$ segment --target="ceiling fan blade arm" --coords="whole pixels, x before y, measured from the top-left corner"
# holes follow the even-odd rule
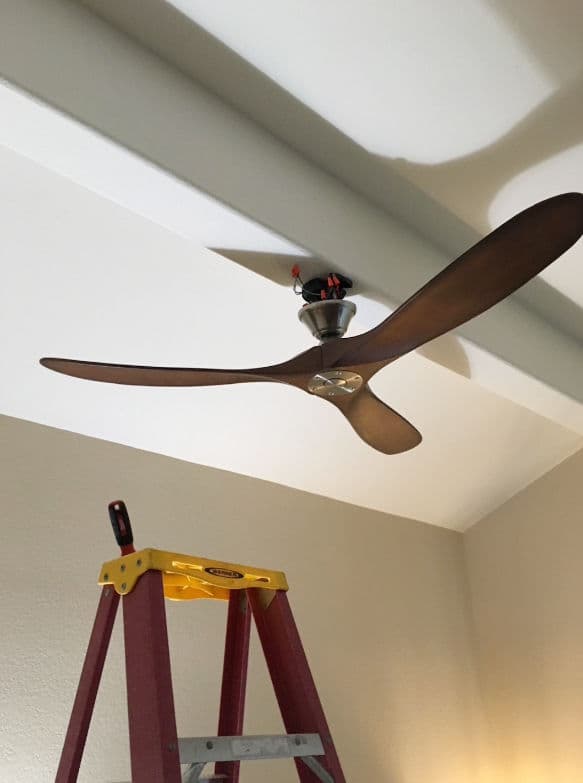
[[[231,370],[158,367],[104,363],[56,358],[43,358],[40,363],[49,369],[76,378],[101,382],[128,385],[172,387],[216,385],[262,380],[261,376],[250,371]]]
[[[568,250],[583,235],[583,193],[566,193],[539,202],[515,216],[489,234],[445,268],[380,324],[362,335],[342,340],[334,366],[344,366],[377,361],[391,361],[460,326],[504,299],[534,277]]]
[[[402,416],[379,399],[371,390],[367,383],[352,397],[327,398],[346,418],[360,438],[373,448],[387,455],[393,455],[405,452],[415,447],[421,443],[422,437],[418,430]]]
[[[162,367],[116,364],[48,357],[40,359],[41,365],[56,372],[82,379],[115,384],[160,387],[187,387],[210,386],[252,382],[279,382],[300,385],[306,373],[321,369],[321,351],[317,348],[308,350],[286,362],[268,367],[244,369],[186,368]]]

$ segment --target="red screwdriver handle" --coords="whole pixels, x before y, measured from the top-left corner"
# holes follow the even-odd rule
[[[128,512],[125,503],[121,500],[117,500],[109,503],[108,508],[111,523],[116,540],[121,550],[122,555],[126,555],[136,551],[133,545],[133,534]]]

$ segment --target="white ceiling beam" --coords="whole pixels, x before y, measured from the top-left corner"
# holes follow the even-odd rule
[[[448,257],[433,243],[320,168],[184,74],[77,3],[66,0],[3,0],[0,30],[0,73],[5,79],[139,155],[187,183],[210,194],[338,267],[357,275],[363,288],[373,289],[390,301],[402,301],[448,262]],[[583,403],[583,350],[580,343],[513,297],[459,330],[460,334],[547,385]]]

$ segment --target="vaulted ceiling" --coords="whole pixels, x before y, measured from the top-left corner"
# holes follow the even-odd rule
[[[0,70],[7,82],[0,88],[4,303],[0,317],[8,341],[3,355],[0,412],[289,485],[350,502],[451,527],[465,528],[581,446],[583,423],[581,242],[520,293],[463,329],[392,365],[374,379],[375,392],[407,417],[425,434],[421,447],[398,457],[384,457],[360,442],[332,408],[296,390],[270,384],[204,389],[143,389],[106,386],[55,376],[37,366],[40,355],[180,366],[254,366],[286,359],[313,343],[295,315],[299,304],[284,280],[292,259],[309,269],[338,268],[356,278],[358,311],[352,333],[369,328],[465,247],[520,209],[555,192],[583,189],[582,11],[577,3],[512,3],[420,4],[250,2],[210,4],[192,0],[117,4],[103,0],[85,3],[108,21],[100,21],[78,3],[6,3],[10,22],[0,30]]]

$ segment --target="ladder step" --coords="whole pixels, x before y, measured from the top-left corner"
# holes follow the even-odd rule
[[[291,758],[313,756],[324,756],[324,751],[319,734],[294,734],[290,735],[221,736],[223,737],[178,738],[180,764],[192,764],[204,762],[253,760],[266,759]]]

